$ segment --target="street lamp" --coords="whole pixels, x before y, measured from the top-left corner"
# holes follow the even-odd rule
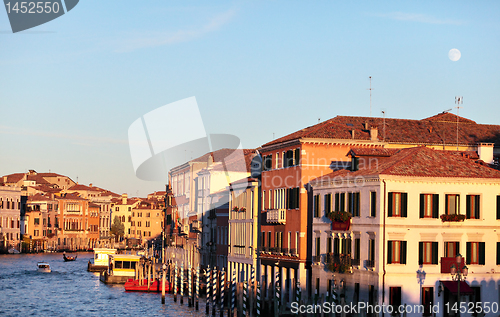
[[[460,316],[460,300],[461,302],[460,293],[460,286],[461,282],[465,280],[468,274],[468,268],[465,264],[461,269],[460,267],[462,264],[463,259],[462,255],[458,254],[456,257],[456,266],[452,264],[450,272],[454,281],[457,281],[457,293],[458,307],[458,311],[457,315]]]

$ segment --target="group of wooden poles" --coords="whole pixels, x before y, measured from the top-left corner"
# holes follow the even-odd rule
[[[216,316],[217,309],[222,317],[227,309],[227,316],[233,316],[234,312],[240,313],[244,316],[250,315],[260,317],[262,312],[261,288],[259,283],[255,278],[255,269],[252,269],[250,280],[242,282],[242,296],[240,304],[236,306],[237,298],[237,290],[236,273],[233,269],[230,279],[226,277],[226,270],[208,266],[203,273],[206,284],[206,314]],[[182,305],[186,294],[188,307],[194,307],[199,311],[200,291],[200,286],[203,278],[200,273],[200,265],[195,269],[190,266],[184,271],[184,264],[182,261],[179,268],[178,263],[170,264],[169,268],[170,284],[174,302],[179,301]],[[167,266],[164,264],[162,268],[162,304],[165,304],[165,289]],[[184,284],[187,281],[187,294]]]

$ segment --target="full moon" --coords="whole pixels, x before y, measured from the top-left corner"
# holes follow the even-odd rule
[[[448,54],[450,60],[453,61],[458,61],[461,57],[461,52],[457,49],[454,48],[450,50]]]

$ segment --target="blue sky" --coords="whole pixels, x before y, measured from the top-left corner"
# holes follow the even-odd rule
[[[417,2],[401,1],[372,2],[308,1],[102,1],[84,0],[64,16],[32,29],[12,35],[6,12],[0,10],[0,141],[0,175],[31,170],[56,172],[67,175],[84,184],[93,183],[117,192],[144,195],[154,190],[163,190],[163,184],[138,180],[134,175],[127,140],[127,129],[133,121],[148,112],[169,103],[195,96],[208,133],[224,133],[238,135],[244,148],[253,148],[279,137],[338,115],[369,116],[369,76],[373,76],[372,114],[378,117],[383,109],[388,117],[420,119],[453,107],[455,95],[462,95],[465,101],[459,114],[481,123],[500,124],[500,118],[496,114],[500,81],[499,53],[500,27],[498,2],[434,1]],[[463,56],[455,63],[447,57],[451,48],[458,48]]]

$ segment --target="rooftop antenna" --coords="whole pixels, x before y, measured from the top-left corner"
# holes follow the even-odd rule
[[[273,131],[273,141],[275,138],[275,133]]]
[[[320,118],[318,118],[318,123],[320,123]]]
[[[462,108],[460,105],[463,104],[463,97],[461,96],[456,96],[455,99],[455,104],[458,105],[454,108],[457,108],[457,118],[456,133],[457,151],[459,150],[459,141],[458,136],[459,118],[459,109]]]
[[[383,142],[385,142],[386,132],[385,116],[385,112],[384,110],[380,111],[382,112],[383,118]]]
[[[372,76],[369,76],[370,86],[370,88],[368,89],[366,89],[370,91],[370,117],[372,116],[372,92],[371,92],[373,89],[371,87],[371,82]]]

